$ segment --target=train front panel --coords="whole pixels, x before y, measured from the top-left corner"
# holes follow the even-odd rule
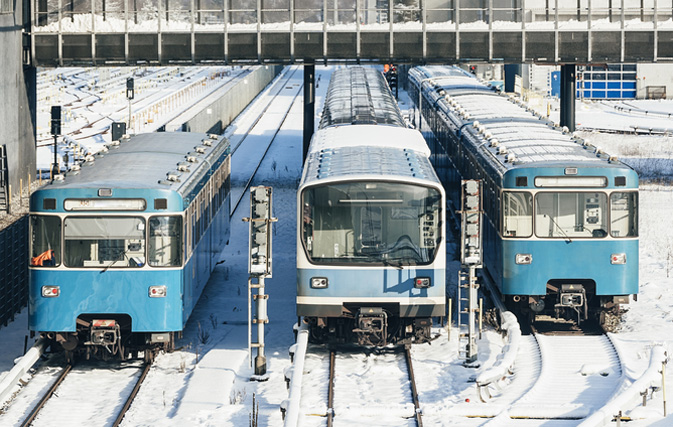
[[[501,219],[500,242],[489,257],[497,263],[488,267],[503,295],[537,312],[569,308],[583,312],[597,308],[610,308],[629,302],[629,296],[638,293],[639,244],[638,239],[638,177],[631,169],[620,167],[580,167],[543,167],[514,169],[506,174],[501,195]]]
[[[110,269],[106,271],[97,270],[59,269],[34,269],[31,273],[31,282],[29,298],[29,329],[34,331],[49,332],[75,332],[77,328],[77,319],[108,319],[127,315],[131,333],[181,331],[183,327],[182,303],[183,285],[181,269],[167,270],[123,271]]]
[[[378,345],[404,338],[408,334],[429,334],[429,318],[445,315],[445,234],[444,191],[438,183],[429,183],[386,181],[379,179],[335,181],[300,188],[298,203],[297,278],[297,313],[311,323],[314,332],[333,330],[332,323],[347,325],[343,337],[355,332],[360,343]],[[402,330],[399,335],[372,339],[383,331],[364,334],[370,324],[389,324],[391,329]],[[415,333],[416,323],[421,324],[424,332]],[[383,318],[379,322],[371,316]]]

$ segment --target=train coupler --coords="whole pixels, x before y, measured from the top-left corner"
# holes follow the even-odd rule
[[[359,344],[366,346],[385,346],[387,343],[387,313],[380,307],[361,307],[356,316],[356,321],[357,327],[353,330],[357,335]]]
[[[578,284],[562,284],[559,295],[559,303],[555,305],[558,308],[573,309],[577,314],[577,319],[579,325],[582,320],[586,320],[588,317],[588,308],[585,287]]]
[[[119,324],[115,320],[107,319],[94,319],[91,324],[90,335],[90,341],[84,344],[89,345],[112,345],[117,343],[121,335]]]

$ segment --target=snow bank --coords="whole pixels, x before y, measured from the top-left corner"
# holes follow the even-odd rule
[[[299,412],[300,408],[300,402],[302,391],[302,384],[304,365],[309,333],[307,325],[303,323],[298,330],[296,344],[292,346],[294,353],[294,363],[285,373],[286,378],[290,377],[291,379],[289,390],[289,398],[282,403],[281,407],[285,409],[285,413],[284,426],[289,427],[293,427],[298,425]]]
[[[42,337],[34,345],[24,356],[20,358],[14,367],[7,374],[0,383],[0,402],[5,402],[9,394],[13,389],[19,380],[37,361],[43,353],[48,341]]]
[[[515,315],[509,311],[501,312],[502,329],[506,331],[507,335],[507,342],[493,367],[484,371],[477,377],[476,382],[479,387],[485,387],[504,378],[511,370],[518,352],[521,336],[521,330]]]
[[[655,346],[651,351],[650,365],[641,377],[637,380],[626,390],[593,414],[585,419],[578,427],[584,427],[601,426],[610,421],[621,411],[631,408],[632,402],[641,399],[641,392],[648,389],[653,384],[657,384],[661,382],[661,375],[660,368],[667,360],[666,352],[662,346]]]

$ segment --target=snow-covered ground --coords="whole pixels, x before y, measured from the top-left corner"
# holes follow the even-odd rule
[[[247,357],[247,264],[248,226],[241,218],[250,215],[247,196],[233,217],[230,243],[221,254],[222,264],[217,266],[175,352],[159,356],[124,422],[123,426],[176,425],[248,425],[254,401],[259,410],[259,425],[279,426],[283,424],[279,407],[288,396],[283,372],[289,365],[288,348],[294,341],[292,326],[297,320],[295,313],[295,227],[296,187],[301,171],[302,105],[299,97],[252,185],[272,185],[274,193],[274,258],[273,278],[266,280],[266,290],[269,295],[269,323],[266,329],[268,380],[263,382],[250,381],[252,374]],[[623,362],[622,370],[627,382],[638,377],[648,366],[651,346],[661,344],[673,350],[673,271],[673,221],[669,215],[673,201],[673,186],[659,178],[671,177],[672,137],[582,133],[595,145],[633,165],[643,177],[640,196],[640,293],[623,318],[621,330],[613,337]],[[480,403],[471,377],[494,363],[503,345],[502,337],[488,329],[479,343],[481,369],[464,368],[457,354],[458,346],[455,333],[448,339],[445,331],[437,326],[436,332],[443,334],[431,345],[419,345],[412,349],[421,403],[429,425],[483,425],[495,420],[462,417],[458,414],[483,411],[485,405],[501,405],[508,394],[504,393],[487,403]],[[607,109],[593,103],[580,103],[577,109],[577,121],[586,127],[615,128],[654,119],[640,115],[615,114],[614,108]],[[24,338],[27,333],[27,314],[25,309],[12,324],[0,329],[0,378],[24,351]],[[665,426],[673,424],[673,416],[663,417],[662,391],[657,391],[647,405],[630,413],[632,426]],[[316,110],[319,114],[332,68],[316,67]],[[353,375],[337,379],[340,387],[368,387],[357,382],[357,372],[366,363],[354,357],[352,366],[342,360],[342,367]],[[306,405],[326,399],[324,385],[308,380],[304,385]],[[85,425],[91,414],[77,418],[78,406],[72,403],[71,425]],[[255,114],[257,108],[253,104],[233,126]],[[306,425],[323,425],[324,418],[306,417]],[[455,278],[458,262],[449,263],[448,279]],[[673,127],[671,120],[658,117],[658,125]],[[232,174],[249,174],[233,162]],[[308,359],[306,369],[309,374],[314,364],[326,361]],[[402,92],[400,99],[403,110],[410,106]],[[394,374],[372,362],[382,375]],[[667,373],[667,384],[673,384],[672,368]],[[570,420],[556,425],[577,425],[580,421]],[[660,108],[673,110],[673,102],[668,101]],[[297,87],[287,88],[287,96],[296,94]],[[349,420],[358,420],[357,413],[349,413]],[[109,424],[112,420],[102,418],[101,425]],[[90,381],[95,383],[96,375],[92,373]],[[263,134],[273,134],[274,128]]]

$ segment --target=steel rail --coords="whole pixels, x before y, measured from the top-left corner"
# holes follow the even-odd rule
[[[410,346],[405,346],[405,356],[407,364],[409,378],[412,395],[413,403],[414,401],[416,423],[418,427],[423,427],[422,416],[422,412],[420,406],[415,378],[410,350]]]
[[[143,370],[139,378],[121,410],[114,422],[113,427],[119,426],[130,407],[132,403],[139,391],[141,386],[150,370],[152,363],[145,363]]]
[[[334,397],[334,389],[335,369],[335,365],[336,351],[331,349],[330,354],[330,366],[328,390],[327,427],[332,427],[333,423],[334,409],[333,411]]]
[[[73,364],[67,364],[62,371],[57,380],[53,383],[49,389],[43,396],[38,403],[32,410],[27,418],[21,423],[21,427],[25,427],[30,426],[37,416],[40,411],[51,397],[70,371],[72,370]]]

